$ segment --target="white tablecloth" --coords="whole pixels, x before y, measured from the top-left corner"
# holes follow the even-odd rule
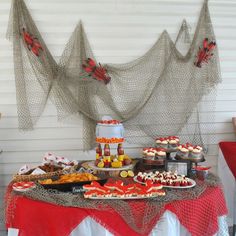
[[[177,218],[174,214],[169,211],[166,211],[157,223],[156,225],[153,229],[150,234],[150,236],[190,236],[190,233],[182,226]],[[70,236],[112,236],[113,234],[111,233],[101,225],[91,218],[87,217],[71,232]],[[218,218],[219,227],[219,231],[218,232],[215,236],[229,236],[228,231],[228,226],[226,220],[226,216],[222,216]],[[9,229],[8,234],[8,236],[18,236],[18,230],[16,229]],[[127,235],[123,235],[121,236],[125,236]]]
[[[223,185],[223,189],[227,206],[229,212],[227,218],[228,225],[231,226],[236,224],[236,184],[235,179],[233,175],[226,162],[222,152],[220,148],[219,152],[218,161],[218,174],[220,178]]]

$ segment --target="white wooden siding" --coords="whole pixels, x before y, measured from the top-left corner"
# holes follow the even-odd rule
[[[79,20],[82,20],[90,42],[98,61],[102,63],[122,63],[135,59],[145,53],[153,44],[165,28],[174,40],[184,17],[192,28],[193,33],[198,19],[203,0],[97,0],[26,0],[27,5],[53,56],[58,60],[71,34]],[[5,38],[11,0],[0,0],[0,111],[4,115],[0,121],[0,148],[4,151],[0,156],[0,190],[1,192],[23,163],[36,164],[40,162],[42,156],[47,150],[75,159],[94,159],[94,151],[83,153],[81,141],[82,130],[81,123],[72,125],[57,122],[56,111],[53,105],[49,103],[35,130],[28,132],[18,131],[13,63],[12,46]],[[214,129],[213,133],[209,133],[209,128],[202,132],[209,136],[212,148],[207,158],[208,163],[216,169],[218,150],[217,143],[222,140],[235,140],[231,121],[231,117],[236,115],[236,5],[236,0],[209,0],[209,7],[214,27],[221,59],[221,67],[223,82],[218,87],[218,92],[215,113]],[[136,156],[140,154],[141,145],[127,147],[127,152]],[[203,122],[211,124],[211,121],[207,120],[207,109],[203,114]],[[4,194],[0,193],[0,200]],[[216,138],[212,139],[215,133]]]

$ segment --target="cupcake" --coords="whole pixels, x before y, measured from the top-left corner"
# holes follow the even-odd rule
[[[157,148],[161,147],[161,142],[162,144],[161,138],[157,138],[155,142],[156,142],[156,147],[159,147]]]
[[[148,150],[150,151],[148,152],[147,153],[145,158],[150,160],[154,160],[156,155],[157,154],[153,151]]]
[[[169,136],[168,139],[168,148],[172,149],[176,149],[178,147],[179,143],[179,138],[176,136]]]
[[[187,147],[183,145],[180,145],[178,148],[177,154],[175,154],[182,158],[188,158],[189,154],[189,151]]]
[[[164,148],[167,149],[168,147],[168,139],[166,138],[157,138],[156,141],[156,147],[160,148]]]
[[[142,155],[143,153],[143,157],[147,157],[146,156],[149,150],[149,148],[143,148]]]
[[[198,149],[202,151],[203,151],[203,148],[201,146],[198,145],[194,147]]]
[[[193,150],[194,147],[195,146],[190,143],[186,143],[185,145],[191,153],[192,149]]]
[[[202,155],[202,151],[195,146],[191,152],[190,155],[191,158],[200,158]]]
[[[158,159],[162,159],[166,158],[166,149],[161,148],[157,148],[156,151],[156,158]]]

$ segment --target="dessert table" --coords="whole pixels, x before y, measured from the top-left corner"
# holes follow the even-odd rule
[[[235,208],[236,204],[236,180],[235,182],[236,174],[236,142],[220,142],[219,144],[220,150],[219,148],[218,165],[218,174],[222,182],[227,206],[229,210],[229,213],[227,218],[229,226],[234,226],[234,234],[236,231],[236,212]]]
[[[131,208],[133,217],[129,220],[134,222],[142,229],[146,229],[142,233],[130,227],[131,223],[126,221],[122,216],[122,212],[118,212],[113,209],[102,210],[89,208],[73,207],[64,206],[52,204],[47,202],[34,200],[20,194],[12,194],[8,200],[8,204],[6,208],[6,226],[9,230],[9,236],[42,236],[69,236],[84,235],[88,236],[119,235],[139,236],[143,235],[180,236],[187,236],[191,235],[200,236],[209,236],[213,235],[224,236],[228,235],[228,229],[226,221],[227,210],[222,189],[218,186],[213,187],[208,187],[201,195],[194,199],[188,199],[172,201],[167,203],[163,203],[161,211],[156,213],[153,218],[148,221],[146,225],[142,225],[144,221],[142,220],[145,214],[146,208],[144,200],[119,200],[121,204],[127,202]],[[8,188],[8,194],[11,193],[10,186]],[[108,200],[102,200],[105,202]]]

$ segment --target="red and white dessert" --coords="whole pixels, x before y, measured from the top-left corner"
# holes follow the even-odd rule
[[[161,148],[157,148],[156,151],[156,158],[161,159],[167,158],[166,157],[166,149]]]
[[[178,156],[182,158],[200,158],[202,156],[202,152],[203,148],[202,147],[198,145],[194,145],[190,143],[185,143],[187,144],[182,144],[178,146],[178,150],[177,155]]]
[[[171,149],[176,149],[178,147],[179,143],[179,137],[175,136],[169,136],[168,139],[168,148]]]
[[[176,155],[182,158],[188,158],[189,156],[189,150],[187,146],[183,145],[179,145],[178,148],[177,154]]]
[[[152,151],[147,152],[145,158],[150,160],[154,160],[156,155],[156,151],[154,150]]]
[[[149,147],[147,148],[143,148],[143,157],[146,159],[153,160],[158,159],[162,159],[166,158],[166,149],[162,148],[157,148]]]
[[[167,149],[168,147],[168,138],[158,137],[160,138],[156,138],[156,146],[160,148],[164,148]]]
[[[151,172],[149,173],[143,172],[139,172],[136,178],[137,180],[137,181],[145,183],[149,181],[151,181],[155,184],[160,184],[164,186],[181,186],[183,187],[192,185],[192,183],[190,180],[190,179],[183,175],[178,175],[177,172],[162,172],[156,171],[155,173]]]
[[[197,147],[196,145],[194,148],[193,146],[193,149],[190,154],[190,158],[200,158],[202,155],[202,150],[198,148]]]
[[[82,187],[86,190],[88,190],[84,193],[84,197],[87,198],[95,197],[110,198],[110,197],[115,198],[146,197],[152,197],[161,196],[165,195],[165,193],[162,189],[162,185],[160,184],[155,184],[151,181],[148,181],[145,185],[141,184],[132,184],[126,185],[121,181],[117,181],[114,183],[107,183],[102,186],[98,183],[94,181],[94,182],[91,183],[91,187],[88,186],[90,185],[85,185]]]

